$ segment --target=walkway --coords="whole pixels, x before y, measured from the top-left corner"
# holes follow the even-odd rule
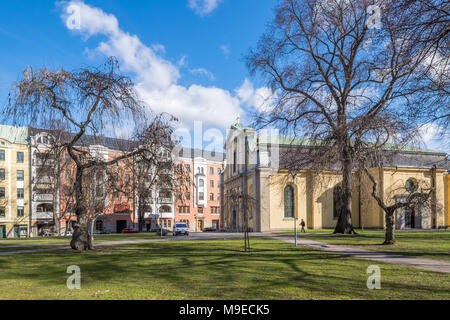
[[[297,242],[300,245],[323,251],[356,257],[386,263],[412,267],[432,271],[446,273],[450,273],[450,261],[447,261],[410,256],[379,252],[348,247],[337,245],[328,244],[300,237],[298,237]],[[290,243],[295,243],[293,236],[286,236],[276,235],[278,236],[273,236],[273,238]]]

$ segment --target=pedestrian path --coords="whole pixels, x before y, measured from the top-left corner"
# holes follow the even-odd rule
[[[297,242],[300,245],[323,251],[345,255],[360,258],[367,259],[384,263],[394,264],[438,272],[446,273],[450,273],[450,261],[447,261],[410,256],[366,250],[361,249],[329,244],[300,237],[298,237]],[[288,236],[274,235],[273,238],[290,243],[295,243],[295,239],[290,235]]]

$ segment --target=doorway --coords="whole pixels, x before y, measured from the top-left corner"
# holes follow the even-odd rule
[[[122,233],[122,232],[127,226],[127,221],[125,220],[117,220],[116,224],[117,226],[117,228],[116,232],[118,233]]]
[[[203,230],[204,224],[203,220],[198,220],[197,224],[198,228],[198,232],[202,232]]]

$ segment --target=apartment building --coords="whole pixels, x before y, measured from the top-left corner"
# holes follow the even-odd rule
[[[0,125],[0,238],[8,238],[27,237],[30,229],[30,165],[30,157],[28,143],[28,129],[25,127],[17,127]]]
[[[76,219],[73,194],[71,190],[75,178],[76,168],[70,156],[61,150],[60,154],[51,146],[60,139],[66,139],[69,133],[25,127],[0,126],[0,237],[40,236],[57,231],[72,230]],[[170,230],[175,222],[187,222],[192,232],[199,232],[212,227],[217,229],[221,228],[221,175],[224,165],[225,154],[187,148],[181,148],[172,154],[178,167],[184,170],[183,181],[152,188],[145,210],[145,231],[149,231],[160,225]],[[101,212],[93,212],[93,231],[97,233],[119,233],[125,228],[136,228],[138,223],[138,198],[135,185],[137,178],[133,174],[129,162],[118,162],[113,168],[127,187],[133,190],[127,194],[108,186],[106,174],[99,173],[89,182],[93,185],[88,188],[96,201],[104,201]],[[84,136],[79,142],[77,147],[92,158],[98,157],[105,161],[114,160],[122,154],[122,147],[128,145],[129,141],[103,137]],[[171,180],[176,172],[172,169],[167,174]],[[186,187],[179,188],[179,183]]]
[[[196,149],[182,148],[178,151],[177,166],[178,172],[184,172],[182,181],[178,181],[177,185],[179,186],[184,184],[185,188],[175,188],[176,195],[175,200],[175,205],[176,211],[174,217],[175,222],[185,222],[189,227],[192,232],[200,232],[207,228],[220,229],[221,203],[221,176],[224,165],[225,154],[221,153]]]

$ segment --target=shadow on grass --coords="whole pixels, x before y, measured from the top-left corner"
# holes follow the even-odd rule
[[[281,299],[323,297],[332,298],[336,296],[347,298],[369,297],[384,297],[378,292],[369,292],[366,287],[367,274],[366,269],[372,262],[361,261],[336,254],[325,253],[304,248],[296,248],[276,240],[255,239],[253,245],[256,251],[248,253],[240,252],[243,246],[241,240],[214,241],[164,242],[98,248],[95,252],[77,253],[69,251],[35,254],[13,257],[0,257],[0,265],[5,272],[3,276],[7,279],[26,279],[38,285],[64,287],[67,279],[66,268],[70,265],[79,265],[82,272],[82,286],[89,288],[96,288],[100,285],[117,286],[121,287],[142,282],[141,290],[154,290],[157,297],[165,299],[171,298],[161,296],[159,292],[171,292],[194,299]],[[399,290],[406,293],[410,290],[418,290],[418,283],[405,281],[401,282],[386,277],[383,281],[383,286],[393,290]],[[448,293],[448,286],[423,285],[419,289],[422,294]],[[392,266],[389,268],[398,273],[400,267]],[[407,274],[414,274],[409,268]]]

